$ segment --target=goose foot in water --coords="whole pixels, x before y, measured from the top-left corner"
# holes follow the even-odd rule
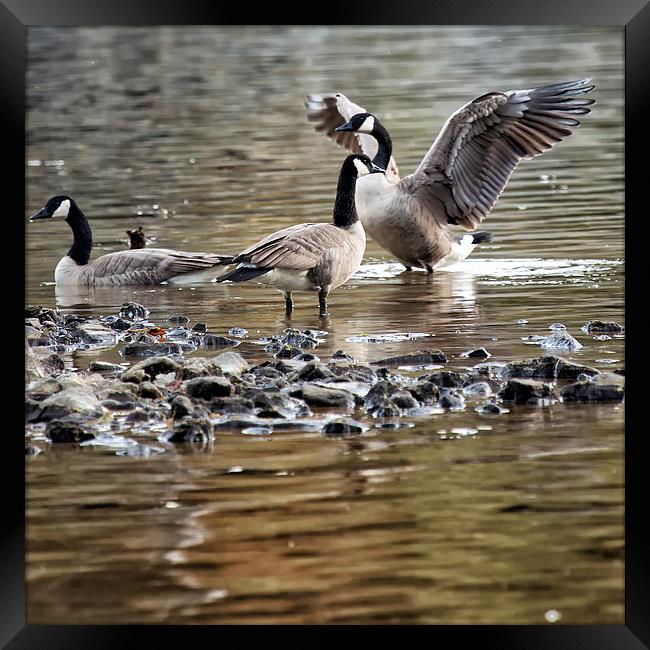
[[[285,312],[287,316],[291,316],[293,311],[294,305],[292,298],[292,295],[290,291],[284,291],[285,305]]]
[[[319,291],[319,316],[324,317],[329,315],[327,309],[327,299],[329,292],[329,290],[321,288]]]
[[[405,271],[412,271],[412,267],[409,265],[404,264],[406,265],[404,265]]]

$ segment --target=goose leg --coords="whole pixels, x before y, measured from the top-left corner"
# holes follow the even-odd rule
[[[291,315],[293,311],[294,303],[293,305],[292,295],[290,291],[286,291],[284,292],[285,304],[285,312],[287,316]]]
[[[328,316],[327,305],[327,299],[329,292],[329,287],[321,287],[319,290],[319,316]]]
[[[425,268],[428,274],[432,274],[434,270],[433,269],[431,265],[427,264],[426,263]]]
[[[404,264],[404,267],[406,271],[412,271],[412,266]]]

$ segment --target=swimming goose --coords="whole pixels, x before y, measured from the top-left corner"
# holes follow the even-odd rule
[[[186,252],[167,249],[139,249],[113,252],[90,261],[90,255],[92,248],[92,235],[90,226],[86,217],[73,199],[64,194],[50,198],[42,209],[30,217],[30,221],[52,218],[64,218],[73,232],[74,242],[67,254],[58,263],[55,270],[55,284],[60,285],[95,286],[150,285],[168,282],[173,284],[204,279],[211,279],[214,275],[213,266],[230,262],[232,256],[194,252]]]
[[[305,223],[289,227],[271,234],[233,258],[231,262],[239,264],[234,270],[216,278],[216,282],[244,282],[255,278],[282,291],[285,299],[286,314],[290,315],[293,310],[292,291],[318,291],[320,315],[327,316],[327,298],[330,291],[346,282],[359,268],[365,251],[366,240],[363,227],[359,221],[355,207],[355,186],[359,177],[384,171],[363,154],[348,155],[343,163],[339,175],[332,223]]]
[[[315,130],[324,132],[341,146],[353,152],[363,152],[372,157],[374,163],[387,168],[387,173],[361,179],[357,186],[356,203],[359,217],[367,233],[402,262],[409,271],[412,266],[424,268],[427,272],[465,259],[479,242],[491,239],[491,234],[475,232],[471,235],[454,236],[448,224],[459,225],[467,231],[474,231],[491,211],[520,159],[530,159],[541,154],[572,133],[571,129],[581,124],[572,116],[587,114],[595,100],[575,97],[593,90],[588,78],[577,81],[548,85],[526,90],[487,93],[467,103],[451,115],[415,171],[402,179],[392,156],[392,144],[388,132],[376,117],[340,93],[332,95],[309,95],[305,103],[309,120],[315,123]]]
[[[134,250],[144,248],[146,243],[145,238],[144,232],[142,226],[139,226],[137,230],[127,230],[126,233],[130,239],[130,249]]]

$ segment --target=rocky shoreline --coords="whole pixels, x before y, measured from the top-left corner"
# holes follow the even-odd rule
[[[486,417],[500,416],[521,405],[536,408],[560,402],[622,402],[624,398],[624,369],[605,372],[550,354],[508,363],[485,360],[492,356],[482,347],[460,355],[480,362],[462,372],[437,368],[449,360],[441,350],[433,349],[362,363],[340,350],[325,360],[315,353],[327,332],[291,329],[259,341],[270,358],[254,365],[234,350],[249,332],[233,327],[227,337],[210,333],[201,322],[187,328],[189,319],[181,314],[170,317],[163,328],[147,321],[148,309],[136,303],[125,303],[117,315],[97,318],[63,314],[57,310],[34,306],[26,307],[26,454],[42,452],[41,443],[97,444],[116,448],[120,454],[142,456],[165,450],[157,443],[206,443],[225,429],[262,437],[276,430],[296,429],[318,431],[327,436],[352,436],[361,434],[372,426],[396,428],[408,426],[406,418],[471,409]],[[68,369],[63,355],[74,350],[118,346],[120,355],[133,363],[129,366],[94,360],[86,371]],[[624,329],[617,324],[591,320],[584,331],[620,334]],[[150,445],[136,442],[131,435],[152,440]],[[185,358],[185,353],[205,351],[205,355]],[[558,327],[551,336],[569,336]]]

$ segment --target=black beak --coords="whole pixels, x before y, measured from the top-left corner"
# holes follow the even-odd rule
[[[371,162],[371,172],[369,173],[385,173],[386,170]]]
[[[30,222],[36,220],[46,219],[52,217],[52,214],[48,211],[46,207],[44,207],[30,217]]]
[[[350,122],[347,122],[334,129],[338,132],[347,131],[355,131],[354,127],[352,126]]]

